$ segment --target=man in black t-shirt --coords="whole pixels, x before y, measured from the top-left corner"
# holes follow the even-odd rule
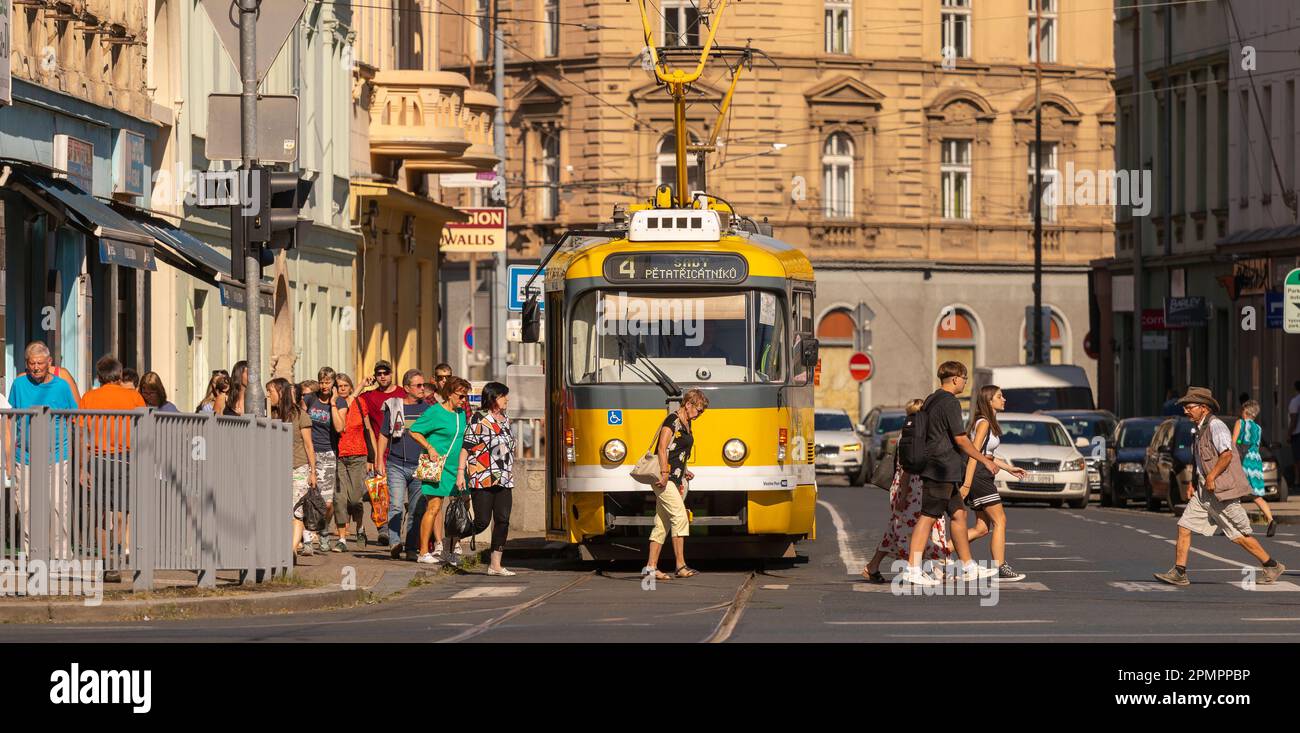
[[[962,577],[970,581],[979,576],[990,577],[997,574],[996,568],[980,568],[972,562],[967,534],[966,515],[959,487],[964,478],[965,457],[975,459],[995,476],[999,470],[991,458],[980,453],[967,436],[957,395],[964,391],[967,381],[967,368],[959,362],[949,361],[940,365],[937,375],[942,386],[928,398],[923,407],[927,417],[926,451],[927,463],[921,474],[923,490],[921,512],[911,536],[907,580],[916,585],[939,585],[938,581],[922,572],[920,563],[934,523],[946,514],[950,517],[949,532],[963,568]]]

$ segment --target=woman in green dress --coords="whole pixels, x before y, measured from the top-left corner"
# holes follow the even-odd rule
[[[1263,430],[1254,420],[1260,410],[1259,403],[1250,399],[1242,405],[1239,419],[1233,429],[1233,441],[1237,446],[1242,467],[1251,485],[1254,503],[1260,509],[1268,523],[1266,536],[1273,537],[1276,531],[1276,523],[1264,497],[1266,491],[1260,445]]]
[[[412,439],[421,445],[432,461],[446,455],[443,471],[437,480],[425,480],[422,485],[422,493],[427,502],[420,527],[419,564],[437,564],[442,561],[444,534],[444,499],[458,491],[458,477],[460,473],[460,455],[466,428],[466,413],[464,409],[471,385],[462,378],[450,376],[442,384],[437,391],[444,401],[427,409],[409,429]],[[430,546],[431,534],[435,544]]]

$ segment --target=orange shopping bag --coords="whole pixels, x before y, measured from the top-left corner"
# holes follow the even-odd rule
[[[372,519],[376,527],[381,529],[386,525],[389,505],[389,497],[387,481],[385,476],[375,476],[367,479],[366,485],[368,494],[370,499]]]

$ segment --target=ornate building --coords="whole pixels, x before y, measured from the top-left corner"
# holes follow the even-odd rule
[[[732,3],[720,20],[717,43],[763,50],[742,79],[715,153],[692,161],[691,181],[730,201],[741,214],[770,221],[777,236],[809,251],[818,271],[819,334],[824,345],[821,403],[859,410],[857,390],[846,374],[854,328],[870,326],[876,369],[866,402],[895,404],[932,390],[934,366],[941,356],[957,356],[974,365],[1023,362],[1025,309],[1031,302],[1035,48],[1041,47],[1044,178],[1069,190],[1067,175],[1113,169],[1115,113],[1110,2],[1042,0],[1038,14],[1020,0],[799,0],[785,3]],[[639,61],[642,36],[636,5],[612,1],[579,3],[566,0],[502,0],[506,33],[508,172],[513,257],[534,257],[568,227],[587,227],[608,219],[615,206],[647,197],[659,181],[673,181],[671,103]],[[1112,207],[1058,198],[1044,208],[1044,303],[1052,307],[1053,358],[1095,369],[1083,346],[1089,327],[1086,263],[1113,249]],[[482,73],[486,2],[448,0],[447,6],[471,17],[442,16],[443,68]],[[666,0],[652,6],[657,44],[702,44],[711,4]],[[709,138],[729,78],[726,69],[715,63],[695,87],[687,125],[695,141]],[[870,324],[856,324],[852,313],[861,301],[877,314]]]

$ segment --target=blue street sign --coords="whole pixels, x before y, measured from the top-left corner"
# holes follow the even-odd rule
[[[523,289],[528,280],[538,271],[537,267],[529,265],[509,265],[508,270],[508,287],[509,293],[507,306],[509,312],[522,312],[526,296]],[[539,311],[544,311],[544,303],[541,298],[543,274],[539,276],[533,283],[532,290],[539,295]]]
[[[608,425],[615,426],[623,424],[622,411],[612,409],[607,411],[607,419]]]
[[[1279,329],[1283,328],[1283,320],[1284,300],[1283,293],[1276,291],[1270,291],[1266,293],[1266,303],[1267,307],[1266,324],[1267,328],[1272,329]]]

